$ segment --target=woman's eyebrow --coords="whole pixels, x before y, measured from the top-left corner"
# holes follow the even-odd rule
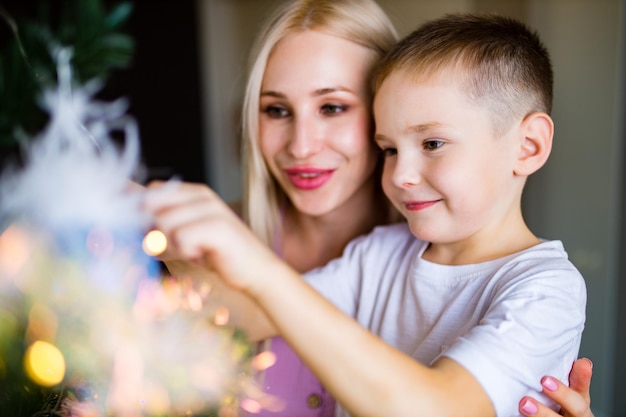
[[[356,94],[354,91],[346,87],[340,86],[334,87],[327,87],[316,89],[310,95],[315,97],[333,93],[336,92],[344,92],[352,94]],[[286,94],[277,91],[271,90],[267,90],[265,91],[261,91],[260,96],[263,97],[273,97],[282,99],[287,98]]]
[[[337,86],[335,87],[329,87],[317,89],[311,94],[314,96],[319,96],[336,92],[346,92],[350,93],[355,94],[352,90],[346,87],[341,86]]]
[[[266,91],[261,91],[260,96],[263,97],[265,96],[279,98],[286,98],[286,95],[282,93],[275,91],[270,90]]]

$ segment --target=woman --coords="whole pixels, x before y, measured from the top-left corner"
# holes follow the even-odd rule
[[[303,272],[322,265],[341,254],[346,244],[355,237],[368,232],[375,226],[399,220],[383,194],[379,182],[380,159],[371,136],[372,128],[370,108],[371,96],[368,80],[372,66],[398,39],[390,20],[373,0],[297,0],[287,3],[275,13],[262,32],[252,53],[252,64],[246,90],[243,113],[245,187],[241,215],[256,234],[298,272]],[[259,376],[264,391],[278,398],[279,405],[254,415],[279,416],[334,416],[335,403],[318,381],[280,337],[263,342],[261,349],[273,351],[278,361]],[[579,416],[590,415],[586,398],[589,385],[580,385],[577,392],[560,384],[556,393],[548,392],[567,411]],[[519,404],[523,415],[551,415],[555,413],[534,400],[525,398]]]
[[[390,222],[395,214],[383,195],[378,179],[378,153],[371,138],[370,92],[368,85],[369,72],[376,60],[396,42],[397,35],[389,19],[376,3],[369,1],[301,1],[286,4],[274,15],[257,41],[246,91],[243,114],[244,149],[246,176],[243,203],[243,216],[255,233],[300,272],[323,265],[341,254],[345,245],[356,236],[369,232],[374,226]],[[274,352],[278,362],[259,376],[265,391],[281,399],[284,416],[334,416],[334,401],[281,337],[265,341],[263,348]]]

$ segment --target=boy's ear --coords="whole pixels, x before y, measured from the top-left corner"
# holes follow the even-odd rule
[[[514,170],[514,175],[524,176],[528,176],[540,169],[546,162],[551,152],[554,127],[553,121],[548,114],[541,112],[535,112],[527,116],[522,122],[520,127],[521,139],[519,151]]]

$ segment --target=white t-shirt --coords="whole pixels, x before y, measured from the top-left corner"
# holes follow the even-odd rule
[[[560,241],[546,241],[529,249],[500,259],[476,264],[453,266],[437,264],[420,259],[428,244],[414,237],[405,223],[377,228],[369,235],[356,239],[347,246],[342,257],[305,275],[309,283],[344,312],[387,342],[424,364],[431,364],[441,356],[447,356],[464,366],[479,382],[489,396],[499,417],[518,416],[518,402],[525,395],[530,395],[557,409],[554,403],[541,394],[540,377],[550,374],[566,382],[573,361],[577,358],[585,318],[586,292],[584,279],[567,257]],[[337,416],[349,415],[339,406]]]

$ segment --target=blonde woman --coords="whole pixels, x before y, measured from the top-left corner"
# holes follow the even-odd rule
[[[375,63],[397,40],[396,32],[387,16],[373,0],[296,0],[284,4],[266,24],[253,51],[243,110],[243,126],[245,181],[241,215],[256,235],[300,273],[323,265],[340,255],[348,242],[378,225],[390,223],[399,219],[382,192],[379,179],[381,159],[372,138],[370,72]],[[278,416],[334,416],[335,402],[283,339],[278,337],[260,343],[260,349],[274,351],[278,362],[258,376],[263,389],[280,399],[280,404],[255,415]],[[578,386],[579,393],[560,384],[556,400],[567,410],[577,406],[581,416],[588,415],[588,383]],[[524,413],[536,406],[536,415],[554,415],[553,411],[531,399],[524,399]]]
[[[341,255],[345,245],[355,237],[369,232],[374,226],[391,222],[395,214],[382,193],[378,170],[381,160],[372,138],[369,77],[373,65],[397,40],[395,29],[386,15],[374,1],[299,1],[287,3],[276,12],[257,41],[246,91],[243,114],[245,185],[242,209],[244,218],[256,234],[288,263],[300,272],[320,266]],[[281,338],[264,341],[262,348],[275,352],[278,362],[260,376],[264,389],[283,400],[282,416],[334,416],[334,402],[317,380]]]

